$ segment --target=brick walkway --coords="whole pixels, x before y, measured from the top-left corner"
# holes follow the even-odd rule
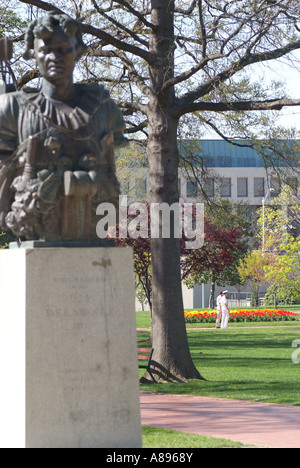
[[[143,425],[176,430],[184,432],[223,438],[248,444],[273,448],[300,448],[300,407],[260,403],[237,400],[216,399],[205,397],[201,397],[161,394],[146,392],[141,392],[141,412]]]

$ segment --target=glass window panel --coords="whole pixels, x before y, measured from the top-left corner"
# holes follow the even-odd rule
[[[254,178],[254,196],[257,197],[264,197],[265,195],[265,179],[263,178]]]
[[[187,183],[186,187],[187,189],[187,197],[190,198],[197,198],[197,185],[196,180],[188,180]]]
[[[280,195],[281,191],[281,182],[279,178],[273,177],[271,179],[271,188],[274,189],[271,194],[272,197],[276,197]]]
[[[203,189],[207,197],[212,198],[215,196],[214,180],[212,179],[208,179],[204,181],[203,185]]]
[[[237,193],[238,197],[248,197],[248,179],[246,178],[238,178],[237,181]]]
[[[221,187],[220,194],[222,198],[227,198],[231,197],[231,178],[223,178],[221,181]]]

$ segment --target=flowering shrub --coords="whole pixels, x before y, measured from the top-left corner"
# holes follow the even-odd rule
[[[287,311],[279,310],[266,309],[262,310],[255,309],[251,310],[240,310],[238,309],[230,311],[230,320],[233,322],[258,322],[262,321],[266,322],[283,321],[294,321],[300,319],[299,314]],[[209,310],[205,311],[184,311],[185,319],[185,323],[215,323],[217,316],[217,312],[214,310]]]

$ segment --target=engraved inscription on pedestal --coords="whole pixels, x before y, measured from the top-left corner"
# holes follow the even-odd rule
[[[19,249],[0,252],[0,322],[5,328],[6,339],[0,343],[0,371],[3,378],[0,393],[5,396],[5,401],[0,399],[0,431],[13,446],[17,427],[20,431],[25,430],[24,445],[29,448],[55,447],[94,448],[101,447],[141,447],[138,365],[137,361],[134,298],[133,260],[131,248],[76,249]],[[24,285],[24,295],[11,297],[8,285],[13,284],[17,267],[19,283]],[[9,371],[9,353],[14,353],[14,373],[19,373],[17,388],[11,391],[12,380]],[[13,412],[15,408],[25,407],[25,423],[20,423],[21,411]],[[11,434],[7,433],[7,423],[4,418],[13,419]],[[12,271],[7,267],[15,258]],[[7,409],[10,404],[6,417],[1,408]]]

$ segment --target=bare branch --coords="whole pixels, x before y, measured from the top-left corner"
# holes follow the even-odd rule
[[[206,28],[205,24],[203,7],[202,0],[198,0],[198,5],[199,17],[201,33],[202,52],[202,56],[203,58],[206,57],[207,49],[207,37]]]
[[[131,128],[127,128],[124,133],[128,134],[137,133],[137,132],[142,130],[148,127],[148,120],[147,120],[143,122],[142,122],[138,125],[137,125],[132,122],[130,122]]]
[[[37,78],[41,75],[39,75],[39,71],[36,69],[32,70],[30,70],[28,71],[17,80],[17,88],[20,89],[21,89],[28,83],[32,80]]]
[[[197,0],[193,0],[190,6],[190,7],[185,10],[181,8],[177,7],[176,7],[174,11],[177,13],[181,13],[179,14],[190,16],[193,12],[195,8],[197,5]]]
[[[113,36],[100,29],[87,24],[82,24],[82,31],[87,34],[90,34],[100,39],[101,39],[107,43],[112,45],[118,49],[129,52],[142,58],[148,63],[155,63],[155,58],[149,52],[136,46],[119,40]],[[46,11],[56,11],[63,14],[64,12],[60,9],[42,0],[20,0],[22,3],[34,5]]]
[[[144,114],[146,114],[146,106],[142,104],[135,102],[129,101],[123,102],[125,101],[119,101],[115,100],[115,101],[120,108],[129,110],[131,114],[134,112],[140,112]]]
[[[138,12],[132,7],[130,5],[127,1],[123,0],[114,0],[112,1],[121,5],[127,9],[130,13],[134,15],[147,27],[153,30],[157,29],[156,28],[155,25],[154,25],[146,20],[144,15]]]
[[[205,111],[220,112],[228,112],[237,111],[235,112],[250,111],[275,110],[281,111],[283,107],[292,106],[300,106],[300,99],[273,99],[275,100],[255,101],[244,101],[222,102],[215,103],[211,102],[206,102],[202,101],[197,103],[192,103],[186,108],[181,108],[181,111],[178,115],[178,109],[176,106],[174,109],[174,113],[176,116],[181,115],[188,112]]]
[[[127,37],[131,37],[145,47],[148,48],[148,42],[142,39],[135,33],[119,22],[117,21],[106,13],[103,9],[99,8],[98,4],[97,4],[96,0],[92,0],[92,2],[95,7],[95,8],[99,14],[105,18],[112,24],[117,27],[119,31],[123,31],[125,32]]]
[[[242,147],[242,148],[246,147],[248,148],[252,148],[255,146],[252,144],[243,144],[232,138],[228,137],[210,120],[203,119],[203,122],[211,128],[224,140],[229,143],[238,147]]]
[[[168,89],[175,85],[187,80],[188,79],[199,71],[202,70],[207,63],[224,57],[222,54],[214,54],[216,55],[211,55],[207,56],[200,61],[197,65],[177,76],[167,81],[164,85],[161,91],[161,94],[165,93]]]
[[[154,96],[153,90],[146,83],[136,70],[134,66],[132,61],[128,58],[124,52],[120,51],[118,53],[116,52],[118,56],[121,60],[128,72],[129,78],[137,85],[141,92],[149,98]]]
[[[228,68],[216,75],[205,83],[202,84],[194,90],[187,93],[177,100],[177,105],[183,109],[179,110],[181,115],[186,112],[185,108],[190,108],[190,105],[200,98],[208,94],[215,89],[220,86],[220,84],[224,82],[246,67],[255,63],[260,63],[282,57],[292,51],[300,48],[300,40],[298,41],[292,42],[281,48],[256,54],[247,53],[239,60],[231,64]]]

